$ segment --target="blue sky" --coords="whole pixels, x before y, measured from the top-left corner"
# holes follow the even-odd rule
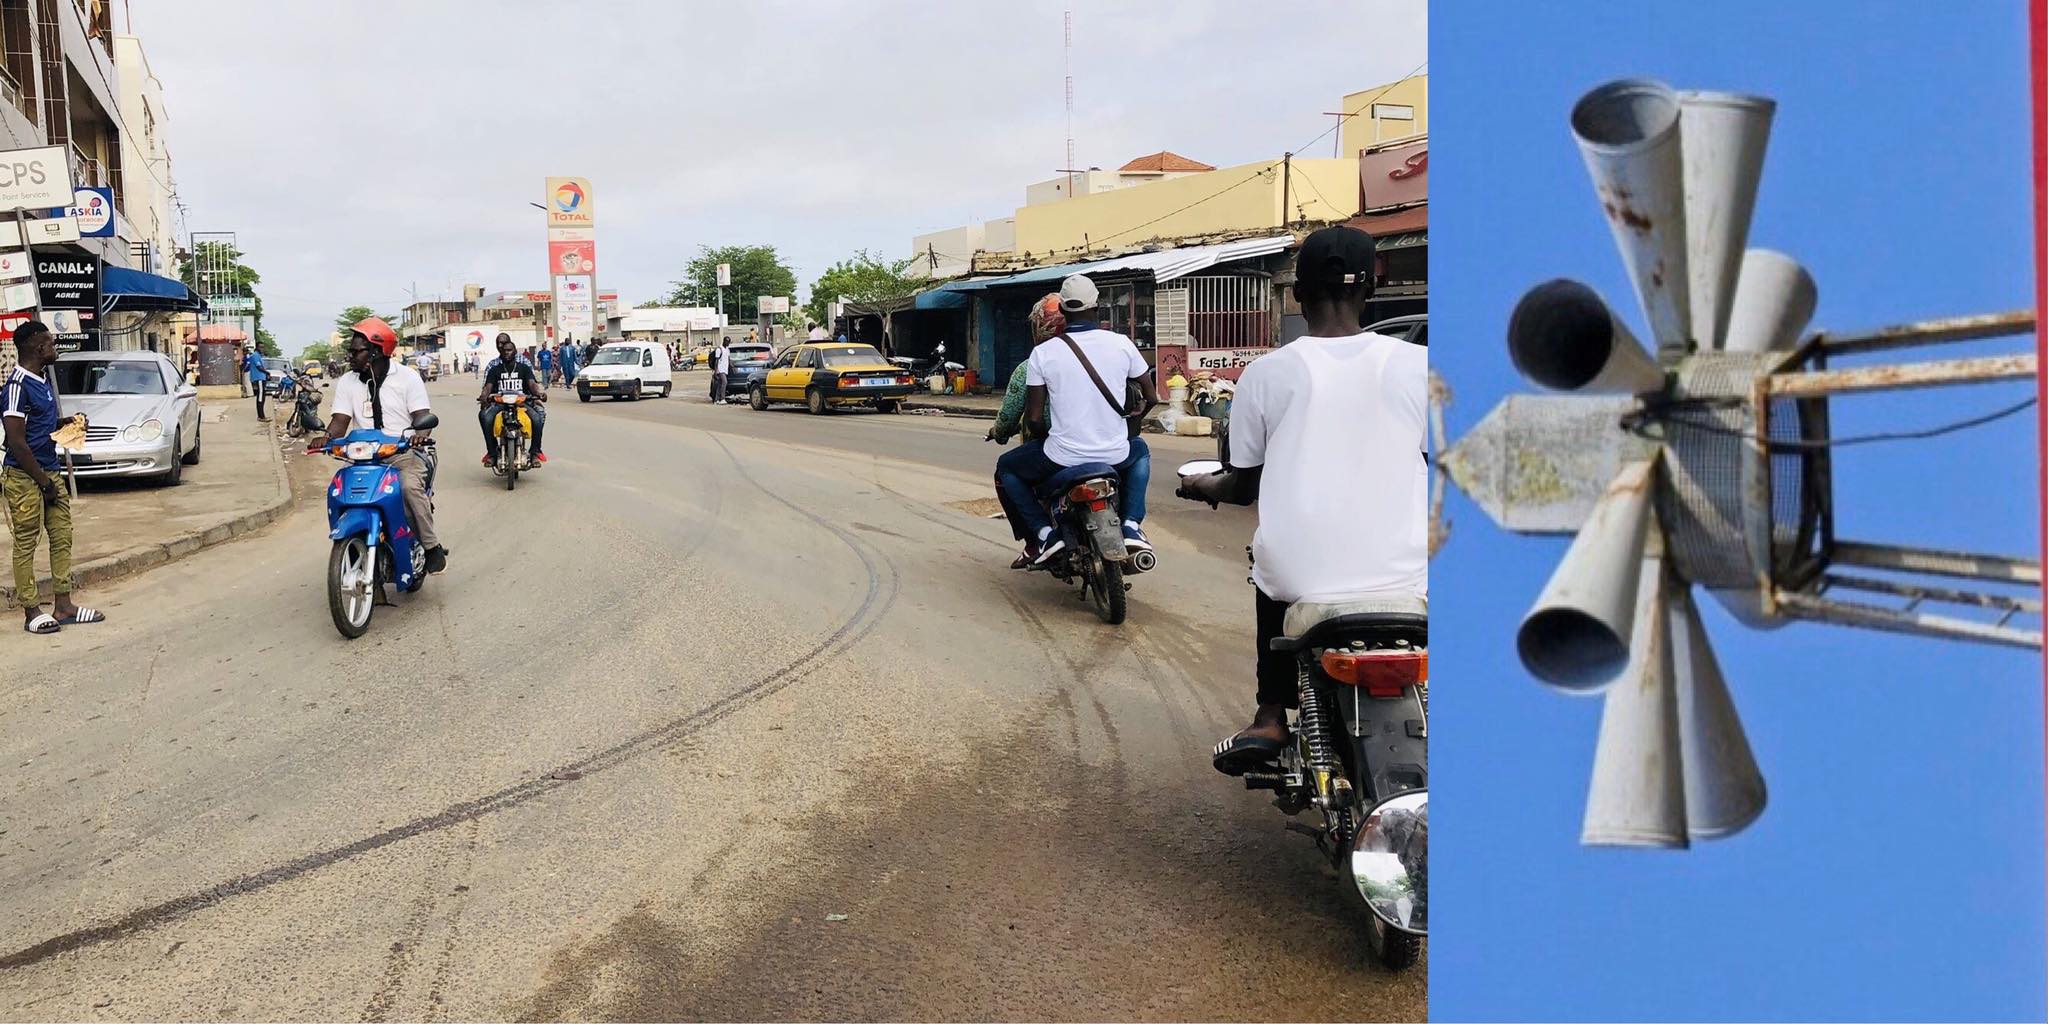
[[[1433,564],[1436,625],[1432,1019],[2039,1019],[2044,1015],[2042,673],[2038,655],[1809,624],[1759,634],[1703,601],[1707,625],[1770,788],[1770,807],[1745,834],[1678,852],[1584,849],[1576,843],[1600,707],[1539,688],[1513,656],[1513,631],[1567,542],[1503,533],[1472,502],[1453,496],[1451,540]],[[1432,360],[1456,391],[1449,422],[1456,437],[1521,383],[1502,342],[1508,311],[1527,286],[1556,275],[1587,280],[1648,334],[1566,125],[1575,98],[1606,79],[1648,75],[1687,88],[1763,93],[1779,103],[1750,242],[1801,258],[1820,283],[1816,326],[1843,329],[2032,306],[2025,3],[1619,3],[1565,0],[1529,5],[1440,3],[1433,6]],[[1942,440],[1841,449],[1835,463],[1838,534],[1848,538],[2037,553],[2036,438],[2031,414]],[[1941,422],[2024,398],[2031,387],[2006,386],[1836,401],[1836,435]]]

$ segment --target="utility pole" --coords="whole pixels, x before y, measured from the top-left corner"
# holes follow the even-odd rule
[[[1283,154],[1283,192],[1280,213],[1280,227],[1285,228],[1288,222],[1286,216],[1291,196],[1291,152]]]

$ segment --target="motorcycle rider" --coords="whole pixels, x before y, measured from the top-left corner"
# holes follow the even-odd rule
[[[1183,480],[1178,495],[1211,503],[1258,504],[1260,518],[1253,542],[1257,652],[1257,710],[1250,725],[1217,745],[1212,758],[1218,771],[1238,776],[1268,761],[1288,743],[1287,712],[1299,702],[1294,654],[1269,650],[1271,640],[1282,636],[1287,609],[1296,602],[1360,601],[1399,611],[1427,613],[1427,475],[1417,471],[1427,416],[1427,349],[1360,329],[1373,287],[1375,241],[1366,232],[1338,225],[1313,232],[1300,247],[1294,289],[1309,330],[1306,335],[1249,363],[1236,385],[1231,420],[1229,464],[1221,472]]]
[[[1034,348],[1027,362],[1024,422],[1043,442],[1028,442],[998,459],[997,479],[1022,526],[1032,565],[1042,564],[1064,549],[1064,539],[1056,534],[1045,506],[1037,497],[1037,487],[1065,468],[1092,462],[1109,462],[1123,479],[1123,532],[1128,549],[1151,549],[1141,529],[1150,467],[1149,448],[1142,439],[1129,437],[1129,420],[1141,418],[1159,403],[1150,369],[1128,336],[1104,329],[1096,322],[1099,291],[1092,279],[1078,273],[1062,281],[1059,307],[1074,347],[1048,342]],[[1089,373],[1089,366],[1113,397],[1122,395],[1127,382],[1138,384],[1145,403],[1141,410],[1121,412],[1112,407]]]
[[[1045,435],[1025,432],[1024,413],[1028,391],[1028,362],[1018,364],[1013,373],[995,423],[987,433],[986,439],[1002,445],[1022,431],[1026,434],[1026,446],[1041,448]],[[1050,293],[1034,303],[1028,317],[1034,349],[1056,337],[1068,328],[1058,293]],[[1028,536],[1026,528],[1013,507],[1012,498],[1001,482],[1002,459],[998,459],[996,491],[1016,539],[1025,543],[1025,549],[1010,568],[1023,569],[1030,565],[1038,556],[1036,538]],[[1150,448],[1142,438],[1131,438],[1131,473],[1123,477],[1127,489],[1135,481],[1140,488],[1150,480]],[[1137,550],[1140,545],[1127,543],[1128,550]],[[1142,503],[1137,510],[1138,517],[1143,518]],[[1015,453],[1008,453],[1003,458],[1011,458]]]
[[[485,445],[482,465],[493,468],[500,450],[493,429],[493,421],[499,410],[491,398],[497,394],[527,395],[530,400],[527,409],[532,428],[531,458],[535,464],[545,464],[547,459],[542,449],[542,434],[546,418],[544,408],[547,396],[538,383],[535,371],[520,357],[509,334],[500,332],[495,340],[499,355],[486,369],[478,401],[480,406],[479,419]]]
[[[428,462],[419,449],[432,446],[431,431],[410,426],[432,410],[424,383],[417,371],[392,358],[399,342],[396,333],[386,321],[374,316],[355,323],[346,344],[351,372],[336,379],[325,436],[314,438],[307,450],[324,449],[349,432],[352,424],[393,434],[410,431],[413,448],[390,459],[389,465],[398,470],[408,517],[426,551],[426,572],[439,573],[445,569],[449,550],[441,545],[433,521],[433,507],[427,492]]]

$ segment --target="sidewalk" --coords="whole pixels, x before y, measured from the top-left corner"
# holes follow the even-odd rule
[[[162,487],[139,481],[110,480],[82,481],[74,507],[73,579],[81,589],[151,568],[263,527],[289,510],[291,496],[281,450],[268,423],[257,423],[250,399],[201,399],[201,463],[186,468],[180,487]],[[49,584],[46,542],[37,550],[38,582],[46,601]],[[11,574],[0,572],[0,607],[15,607]]]
[[[906,398],[904,408],[909,410],[928,409],[940,411],[950,415],[992,419],[996,417],[1003,403],[1003,395],[936,395],[922,393]]]

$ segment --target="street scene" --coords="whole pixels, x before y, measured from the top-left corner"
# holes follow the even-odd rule
[[[624,41],[616,81],[534,84],[536,6],[504,20],[390,4],[360,27],[281,8],[260,37],[249,4],[0,3],[10,83],[64,81],[0,106],[0,393],[12,562],[0,600],[23,617],[0,644],[0,1018],[365,1020],[1427,1019],[1427,916],[1428,68],[1424,3],[1315,6],[1357,37],[1302,43],[1297,25],[1253,32],[1325,65],[1250,87],[1201,68],[1246,41],[1226,4],[1190,5],[1166,36],[1117,52],[1157,12],[1063,4],[820,13],[766,81],[649,131],[641,94],[665,84],[634,36],[764,32],[764,17],[677,4],[577,15],[577,28]],[[964,45],[987,19],[1018,51],[994,59],[1033,94],[984,109],[863,79],[847,48]],[[815,106],[836,82],[907,138],[748,137],[797,95]],[[455,33],[503,61],[397,87]],[[603,144],[522,139],[537,124],[584,127]],[[707,79],[748,70],[737,50],[691,68]],[[1187,109],[1135,94],[1184,88]],[[489,100],[532,120],[493,124]]]

